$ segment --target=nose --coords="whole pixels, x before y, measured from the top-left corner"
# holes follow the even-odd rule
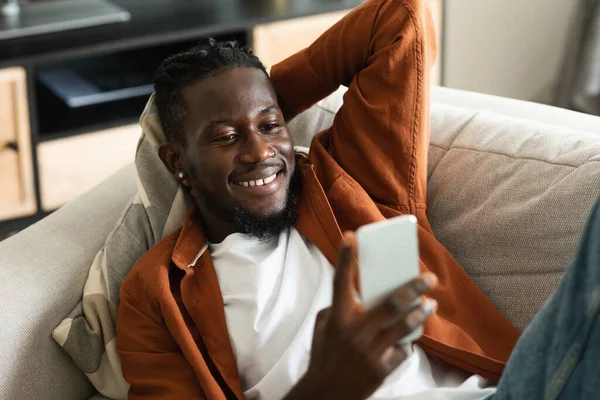
[[[275,157],[276,153],[266,137],[257,132],[249,132],[246,137],[242,145],[240,154],[239,155],[239,160],[241,163],[254,164],[258,164],[267,160]]]

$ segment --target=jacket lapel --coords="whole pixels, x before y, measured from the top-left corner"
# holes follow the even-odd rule
[[[227,328],[222,295],[214,266],[208,249],[206,237],[202,231],[199,212],[194,206],[186,218],[183,228],[174,250],[172,259],[175,264],[186,273],[181,282],[181,291],[182,301],[200,334],[204,345],[211,359],[227,385],[239,399],[243,399],[243,393],[235,359],[231,345]]]

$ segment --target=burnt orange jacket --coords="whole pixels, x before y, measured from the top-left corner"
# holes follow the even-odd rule
[[[344,84],[349,87],[332,128],[320,133],[312,142],[309,159],[298,158],[303,184],[296,229],[317,246],[333,265],[344,230],[355,230],[361,225],[407,213],[415,214],[419,222],[421,269],[435,273],[441,283],[432,295],[439,303],[439,311],[426,323],[424,336],[418,343],[428,352],[462,369],[498,380],[519,333],[491,303],[450,254],[435,238],[427,219],[426,171],[429,134],[429,70],[435,56],[435,41],[430,16],[422,0],[371,0],[356,8],[309,47],[272,68],[271,77],[285,108],[300,113]],[[156,245],[138,261],[122,285],[117,324],[117,348],[121,358],[124,377],[131,384],[130,399],[211,399],[242,398],[242,389],[227,329],[221,293],[197,209],[191,209],[182,228]]]

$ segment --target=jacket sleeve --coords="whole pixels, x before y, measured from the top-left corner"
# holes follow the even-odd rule
[[[122,288],[117,320],[117,350],[121,359],[123,376],[130,385],[128,398],[133,400],[168,399],[205,399],[195,374],[192,368],[169,333],[164,323],[148,310],[148,305],[135,298]]]
[[[364,188],[376,202],[389,205],[412,205],[426,202],[426,161],[429,136],[429,71],[435,59],[436,47],[432,18],[426,7],[426,0],[370,0],[355,9],[327,31],[310,46],[273,67],[271,71],[272,80],[285,109],[300,113],[334,91],[341,85],[348,86],[342,107],[336,116],[333,126],[320,141],[335,161]]]

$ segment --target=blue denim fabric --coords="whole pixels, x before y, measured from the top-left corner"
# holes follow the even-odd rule
[[[539,399],[553,400],[600,399],[600,283],[600,202],[595,206],[582,237],[576,257],[568,269],[558,288],[523,333],[512,354],[499,384],[496,394],[492,396],[493,400],[516,399],[534,400]]]

